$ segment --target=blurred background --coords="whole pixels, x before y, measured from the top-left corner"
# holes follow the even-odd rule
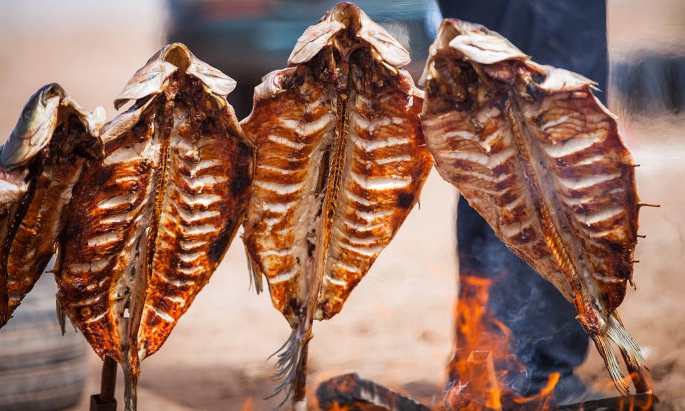
[[[166,42],[183,41],[197,57],[213,65],[238,81],[239,88],[228,97],[242,119],[250,112],[252,89],[268,71],[282,68],[299,35],[337,3],[329,0],[122,0],[114,2],[27,0],[0,0],[0,142],[8,137],[28,97],[44,84],[57,81],[85,109],[104,106],[110,119],[117,114],[111,102],[133,73]],[[685,397],[685,316],[684,236],[685,118],[681,112],[685,103],[685,3],[681,0],[608,0],[608,32],[611,66],[609,107],[620,116],[621,132],[638,164],[638,190],[643,202],[661,204],[660,208],[642,208],[640,233],[648,236],[637,245],[635,276],[636,289],[630,290],[620,311],[627,328],[641,346],[654,374],[657,395],[663,398]],[[454,218],[457,191],[433,173],[422,193],[421,202],[347,302],[341,314],[314,327],[315,338],[310,345],[311,393],[318,382],[339,374],[355,371],[427,402],[440,402],[446,364],[452,348],[452,314],[456,290]],[[239,409],[250,397],[255,410],[271,410],[280,400],[262,401],[277,385],[271,378],[275,361],[266,359],[288,338],[289,327],[264,294],[258,296],[249,287],[249,278],[241,242],[237,237],[223,262],[161,350],[142,364],[139,405],[141,409],[190,410]],[[34,353],[16,350],[46,332],[59,334],[57,321],[28,318],[53,318],[54,283],[47,274],[0,335],[0,410],[6,410],[2,388],[14,384],[34,391],[70,393],[71,410],[86,410],[88,397],[99,390],[100,361],[72,330],[59,344],[69,353],[55,353],[56,347],[37,346]],[[404,44],[412,53],[411,73],[418,79],[437,23],[434,3],[424,0],[393,1],[365,0],[356,3]],[[578,373],[597,393],[616,395],[599,356],[592,350]],[[58,369],[64,371],[51,388],[34,387],[28,381],[39,381]],[[17,381],[20,368],[25,368],[27,380]]]

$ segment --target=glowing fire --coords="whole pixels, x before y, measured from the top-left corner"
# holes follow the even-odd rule
[[[554,393],[561,378],[561,373],[550,373],[543,384],[529,384],[533,370],[526,370],[523,360],[517,357],[517,347],[513,332],[497,316],[489,307],[491,286],[503,278],[486,278],[461,271],[460,276],[460,292],[454,309],[455,317],[455,341],[454,354],[447,368],[450,385],[441,405],[433,403],[433,407],[419,403],[400,390],[389,388],[352,373],[330,377],[334,372],[329,372],[320,383],[313,401],[314,409],[325,411],[417,410],[456,411],[499,411],[503,410],[534,411],[548,410],[558,406]],[[656,398],[650,393],[632,396],[594,399],[581,403],[577,409],[617,409],[629,411],[640,411],[651,410]],[[538,391],[530,394],[531,385]]]
[[[492,279],[473,276],[465,276],[461,274],[459,295],[455,309],[456,345],[453,358],[448,366],[448,376],[452,385],[445,398],[443,406],[448,410],[491,410],[514,409],[537,410],[546,409],[553,398],[553,391],[559,379],[559,374],[552,374],[544,388],[534,396],[524,397],[511,388],[510,381],[512,377],[526,372],[523,364],[514,354],[515,341],[510,330],[488,310],[489,291]]]
[[[243,405],[241,409],[241,411],[251,411],[253,410],[252,403],[252,398],[250,397],[248,398],[247,398]]]

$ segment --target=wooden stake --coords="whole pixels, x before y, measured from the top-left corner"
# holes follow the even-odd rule
[[[115,393],[117,369],[117,362],[109,356],[106,356],[103,362],[101,377],[101,381],[100,394],[91,395],[90,411],[116,411],[117,403],[115,397],[114,398]]]

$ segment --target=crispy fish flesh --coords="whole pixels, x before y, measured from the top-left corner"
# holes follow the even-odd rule
[[[294,402],[302,400],[306,359],[306,347],[311,335],[312,320],[330,319],[341,310],[346,299],[390,241],[416,203],[434,161],[425,146],[418,116],[421,109],[422,95],[407,72],[398,68],[410,62],[408,52],[388,33],[353,4],[341,3],[300,37],[290,57],[288,68],[270,73],[255,90],[254,106],[250,116],[241,123],[247,137],[257,144],[257,155],[253,194],[244,223],[244,241],[256,284],[260,284],[262,274],[266,277],[273,305],[285,316],[293,331],[279,358],[280,375],[286,379],[277,391],[285,390],[287,399],[296,380]]]
[[[73,187],[87,162],[103,157],[103,146],[99,136],[99,129],[105,121],[104,109],[100,106],[90,114],[74,102],[58,84],[49,84],[38,90],[27,102],[8,140],[0,149],[0,328],[6,323],[23,298],[33,287],[54,254],[58,235],[63,226],[63,211],[71,196]]]
[[[638,199],[631,156],[618,135],[616,118],[592,95],[593,82],[569,71],[536,64],[501,36],[480,26],[449,19],[444,21],[432,46],[424,75],[426,99],[421,117],[427,143],[442,177],[456,186],[473,207],[486,219],[500,239],[515,253],[556,286],[576,308],[579,321],[594,341],[619,391],[627,395],[628,389],[610,341],[616,343],[623,355],[637,392],[650,391],[649,374],[638,346],[624,328],[616,311],[625,296],[627,283],[632,283],[633,255],[637,240]]]
[[[117,109],[133,99],[134,105],[103,127],[102,136],[105,143],[105,158],[85,171],[75,188],[60,246],[59,268],[57,272],[59,303],[72,322],[83,334],[100,357],[109,356],[122,364],[127,382],[125,396],[127,410],[136,409],[136,388],[140,362],[157,351],[220,263],[240,224],[250,195],[253,161],[253,147],[244,137],[232,108],[224,98],[236,83],[224,74],[194,57],[184,45],[176,43],[162,48],[133,77],[115,101]]]

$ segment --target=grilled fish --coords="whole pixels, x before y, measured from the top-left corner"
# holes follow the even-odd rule
[[[253,193],[244,223],[244,241],[256,284],[261,284],[262,275],[266,277],[273,305],[285,316],[293,331],[279,358],[280,375],[286,379],[277,391],[286,390],[286,400],[293,390],[295,403],[303,399],[307,344],[311,336],[312,321],[330,319],[341,310],[346,299],[390,241],[415,204],[434,161],[425,146],[418,116],[421,110],[422,94],[406,71],[399,68],[409,62],[408,52],[387,32],[353,4],[341,3],[300,37],[291,54],[288,68],[270,73],[255,90],[253,111],[241,124],[247,137],[257,144],[257,155]]]
[[[162,48],[133,77],[114,102],[118,109],[132,99],[133,105],[103,127],[102,136],[105,146],[105,159],[86,170],[75,187],[60,245],[59,268],[57,272],[59,304],[75,326],[80,329],[99,357],[109,356],[122,364],[126,380],[126,410],[136,408],[136,389],[140,362],[157,351],[218,266],[240,225],[250,193],[254,153],[252,144],[244,138],[233,110],[224,98],[235,86],[234,80],[194,57],[184,45],[176,43]]]
[[[637,221],[639,205],[631,156],[618,135],[616,118],[592,94],[593,82],[569,71],[536,64],[501,36],[480,26],[449,19],[444,21],[431,48],[424,75],[426,99],[421,117],[427,143],[441,177],[452,183],[493,228],[498,237],[515,253],[556,286],[576,308],[579,321],[594,341],[619,391],[624,394],[629,392],[610,342],[618,344],[638,392],[649,392],[649,374],[638,346],[624,328],[616,311],[625,296],[627,284],[632,283],[633,254],[637,241]]]
[[[104,109],[100,107],[91,113],[87,112],[74,102],[58,84],[50,84],[41,88],[29,99],[8,141],[0,149],[0,327],[6,323],[23,298],[33,287],[54,254],[58,235],[63,226],[63,216],[64,208],[71,198],[72,189],[80,175],[86,162],[103,157],[103,147],[99,136],[99,129],[105,121]]]

